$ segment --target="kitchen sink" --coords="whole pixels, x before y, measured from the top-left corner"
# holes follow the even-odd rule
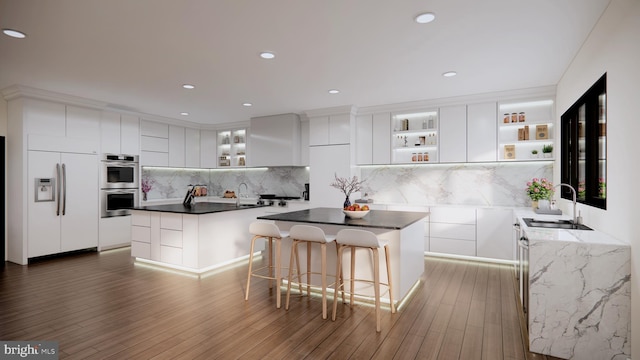
[[[256,204],[240,204],[235,206],[240,207],[257,207],[261,205]]]
[[[549,220],[541,220],[530,218],[523,218],[523,219],[528,227],[550,228],[555,229],[561,229],[584,230],[592,230],[592,229],[582,224],[575,224],[569,220],[557,220],[553,221]]]

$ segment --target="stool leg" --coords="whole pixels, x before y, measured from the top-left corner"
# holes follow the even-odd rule
[[[341,280],[339,284],[337,279],[342,279],[341,262],[343,246],[336,244],[337,251],[336,270],[336,284],[334,293],[333,302],[332,321],[336,321],[337,307],[337,293],[341,287],[345,286],[344,285]],[[342,289],[342,297],[344,303],[344,289]]]
[[[343,273],[341,269],[341,257],[342,251],[338,250],[343,246],[336,243],[336,251],[337,257],[340,261],[337,263],[340,268],[340,273],[336,272],[336,284],[338,284],[338,288],[342,288],[341,294],[342,296],[342,300],[343,304],[345,302],[344,287],[344,282]]]
[[[381,331],[380,310],[380,292],[379,269],[379,256],[377,248],[373,248],[374,272],[374,282],[375,304],[376,326],[376,331],[379,332]]]
[[[249,300],[248,299],[250,286],[250,282],[252,273],[253,255],[254,251],[255,240],[261,236],[256,235],[252,238],[251,242],[250,253],[249,264],[247,280],[246,290],[245,297],[245,301]]]
[[[299,293],[301,297],[303,293],[302,289],[301,270],[299,257],[299,253],[298,246],[299,242],[297,240],[296,243],[295,252],[296,266],[298,281]]]
[[[269,277],[273,277],[273,251],[272,246],[273,238],[269,236],[267,240],[268,244],[268,252],[269,256],[268,267],[269,272],[268,275]],[[270,279],[268,280],[269,284],[269,285],[270,290],[273,286],[273,281]]]
[[[297,241],[295,240],[294,239],[291,247],[290,258],[288,276],[288,280],[286,297],[285,308],[287,310],[289,309],[290,297],[291,284],[292,278],[293,266],[297,246]],[[298,279],[300,276],[299,271],[298,273]]]
[[[311,243],[306,241],[307,255],[306,265],[307,269],[307,283],[306,281],[307,287],[307,296],[310,297],[310,293],[311,273]]]
[[[327,275],[326,252],[326,243],[321,243],[321,272],[322,294],[322,303],[323,319],[327,318]]]
[[[281,289],[280,289],[282,277],[281,274],[281,258],[280,260],[281,252],[281,238],[275,238],[276,245],[275,264],[276,291],[276,302],[277,308],[281,308]]]
[[[354,302],[355,284],[355,271],[356,255],[355,250],[357,249],[353,246],[350,246],[351,257],[350,276],[350,307],[352,306]]]
[[[387,279],[389,291],[389,295],[391,310],[392,313],[396,313],[396,310],[393,298],[393,294],[392,277],[391,273],[390,256],[390,251],[388,245],[384,245],[385,251],[385,257],[386,261],[387,275],[388,279]]]

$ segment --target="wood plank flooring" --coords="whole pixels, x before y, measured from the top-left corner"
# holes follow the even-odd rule
[[[60,358],[65,359],[517,359],[554,359],[527,352],[515,287],[512,266],[426,257],[422,283],[395,315],[384,309],[382,319],[382,333],[376,333],[373,309],[366,305],[340,305],[336,322],[322,319],[320,298],[293,297],[289,311],[275,308],[275,297],[266,280],[253,278],[249,301],[244,302],[247,262],[198,278],[133,263],[128,248],[104,252],[74,255],[24,266],[6,263],[0,277],[0,340],[51,340],[59,342]]]

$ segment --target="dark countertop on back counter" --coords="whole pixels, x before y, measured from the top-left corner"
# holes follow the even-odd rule
[[[333,208],[313,208],[311,209],[263,216],[259,216],[258,219],[317,224],[347,226],[377,228],[400,230],[428,216],[428,213],[424,212],[391,211],[377,210],[371,210],[364,218],[358,219],[352,219],[347,217],[341,209]]]
[[[150,211],[174,213],[196,215],[200,215],[220,212],[250,209],[267,206],[269,205],[243,204],[237,206],[231,203],[198,202],[190,206],[186,206],[181,203],[175,204],[154,205],[137,207],[132,210]]]

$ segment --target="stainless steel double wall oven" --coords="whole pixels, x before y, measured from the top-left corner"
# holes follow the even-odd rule
[[[138,201],[139,171],[139,160],[137,155],[109,154],[104,154],[102,161],[101,174],[102,174],[101,185],[101,217],[125,216],[130,214],[130,210],[137,205]]]

